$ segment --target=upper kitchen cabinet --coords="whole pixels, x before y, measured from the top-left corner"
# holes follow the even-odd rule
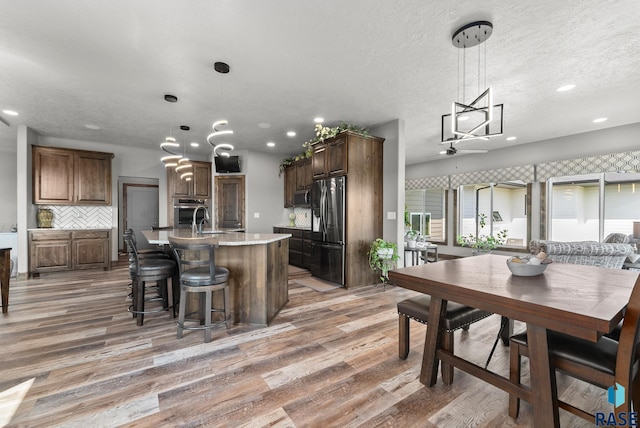
[[[301,159],[303,160],[295,161],[284,169],[284,206],[287,208],[295,206],[294,196],[295,192],[299,191],[310,190],[313,179],[311,171],[311,159]]]
[[[108,153],[39,146],[32,147],[33,204],[62,205],[111,205],[111,161],[113,157],[113,153]]]
[[[314,145],[312,164],[312,173],[313,179],[317,179],[338,176],[346,175],[348,171],[348,158],[347,145],[351,139],[359,137],[357,135],[349,133],[341,133],[335,137]]]
[[[180,178],[181,173],[176,171],[172,168],[167,168],[167,177],[169,193],[170,198],[182,198],[211,199],[211,173],[212,169],[211,162],[195,161],[189,161],[193,166],[193,173],[192,180],[186,181]]]

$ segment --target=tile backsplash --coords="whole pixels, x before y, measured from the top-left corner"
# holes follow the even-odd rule
[[[311,209],[307,208],[294,208],[294,213],[296,217],[295,221],[296,227],[307,228],[311,228]]]
[[[52,210],[54,216],[53,223],[53,228],[112,228],[112,206],[61,206],[53,205],[51,206],[41,206],[41,208],[48,208]]]

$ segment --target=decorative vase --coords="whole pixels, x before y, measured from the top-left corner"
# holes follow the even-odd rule
[[[407,240],[408,248],[411,249],[415,249],[416,247],[416,240],[409,240],[408,242]]]
[[[47,208],[40,208],[37,213],[37,220],[39,228],[53,228],[53,220],[54,216],[52,210]]]
[[[289,214],[290,224],[289,226],[291,227],[295,227],[296,226],[295,222],[296,216],[294,213],[290,213],[292,214]]]

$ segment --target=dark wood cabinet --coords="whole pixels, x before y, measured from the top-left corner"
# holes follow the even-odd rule
[[[347,147],[348,135],[341,134],[333,138],[317,144],[314,147],[312,166],[312,173],[313,179],[317,179],[338,176],[346,175],[348,171],[348,152]]]
[[[169,196],[169,200],[176,198],[211,199],[211,181],[212,177],[211,173],[212,169],[211,162],[197,161],[189,161],[193,166],[193,173],[192,178],[189,182],[181,178],[181,172],[176,172],[174,168],[167,168],[167,179]]]
[[[274,227],[273,229],[274,233],[284,233],[293,235],[289,239],[289,264],[309,270],[311,258],[311,231],[296,228]]]
[[[79,269],[102,268],[106,270],[110,268],[110,230],[75,230],[71,231],[49,230],[34,230],[29,232],[29,237],[30,275],[37,277],[41,273]]]
[[[307,159],[295,163],[296,177],[295,184],[295,188],[297,191],[306,190],[310,189],[312,184],[311,163],[311,159]]]
[[[284,169],[284,205],[287,209],[295,206],[294,193],[298,191],[310,190],[313,179],[311,172],[311,159],[305,159],[296,161]]]
[[[112,153],[95,152],[51,147],[32,146],[33,204],[60,205],[111,205],[111,161],[113,157]]]
[[[294,195],[296,184],[296,170],[294,166],[287,166],[284,171],[284,205],[287,209],[294,206]]]

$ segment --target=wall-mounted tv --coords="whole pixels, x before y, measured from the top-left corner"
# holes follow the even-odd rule
[[[221,156],[217,156],[214,158],[216,171],[218,173],[237,173],[241,172],[239,161],[239,156],[231,156],[227,157]]]

